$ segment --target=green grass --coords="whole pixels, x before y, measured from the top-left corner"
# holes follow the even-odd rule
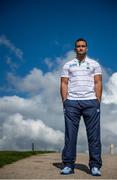
[[[19,160],[30,156],[39,154],[50,153],[55,152],[53,151],[33,151],[35,152],[29,151],[0,151],[0,167],[2,167],[7,164],[10,164],[11,163]]]

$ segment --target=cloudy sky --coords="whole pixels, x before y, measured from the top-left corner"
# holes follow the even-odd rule
[[[63,64],[69,60],[75,57],[74,48],[74,41],[81,37],[85,38],[88,42],[88,55],[93,58],[99,61],[102,67],[103,73],[103,85],[104,87],[101,108],[101,131],[103,152],[109,152],[109,146],[111,143],[115,144],[115,149],[117,153],[117,118],[117,67],[116,54],[117,48],[116,44],[117,38],[117,24],[116,20],[117,16],[117,4],[115,0],[86,0],[82,1],[76,0],[63,1],[53,0],[32,0],[28,1],[18,0],[1,0],[0,3],[0,149],[23,150],[30,149],[33,141],[37,150],[42,149],[57,150],[62,151],[64,140],[64,126],[63,109],[59,93],[60,79],[60,74]],[[85,128],[82,118],[81,121],[77,148],[79,152],[87,152],[87,142]]]

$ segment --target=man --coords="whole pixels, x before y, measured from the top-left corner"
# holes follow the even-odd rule
[[[74,169],[76,157],[76,150],[77,136],[79,125],[80,118],[83,116],[86,128],[89,150],[89,166],[91,174],[95,176],[100,176],[101,174],[100,169],[102,165],[101,155],[101,151],[100,128],[100,105],[102,93],[102,75],[101,68],[98,62],[94,60],[89,58],[86,54],[87,54],[87,43],[85,39],[79,38],[81,39],[76,40],[75,45],[76,58],[68,62],[63,66],[63,70],[61,76],[61,81],[60,90],[64,109],[65,127],[65,143],[64,148],[62,154],[62,160],[65,167],[61,170],[61,174],[69,174],[74,173]]]

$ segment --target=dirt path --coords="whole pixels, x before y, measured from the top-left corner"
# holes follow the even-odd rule
[[[75,174],[69,175],[60,175],[59,171],[62,166],[61,161],[61,154],[57,153],[51,153],[53,154],[48,154],[32,156],[28,158],[21,160],[18,161],[12,164],[4,166],[3,168],[0,168],[0,179],[117,179],[117,155],[113,155],[109,156],[110,155],[104,155],[102,156],[103,160],[102,175],[101,177],[94,177],[89,174],[89,171],[87,166],[88,162],[88,155],[84,154],[78,154],[77,157],[75,172]]]

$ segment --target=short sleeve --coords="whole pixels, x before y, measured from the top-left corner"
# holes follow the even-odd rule
[[[61,76],[62,77],[69,77],[69,64],[65,64],[62,69]]]
[[[95,62],[94,73],[94,75],[102,74],[102,70],[100,64],[97,62]]]

